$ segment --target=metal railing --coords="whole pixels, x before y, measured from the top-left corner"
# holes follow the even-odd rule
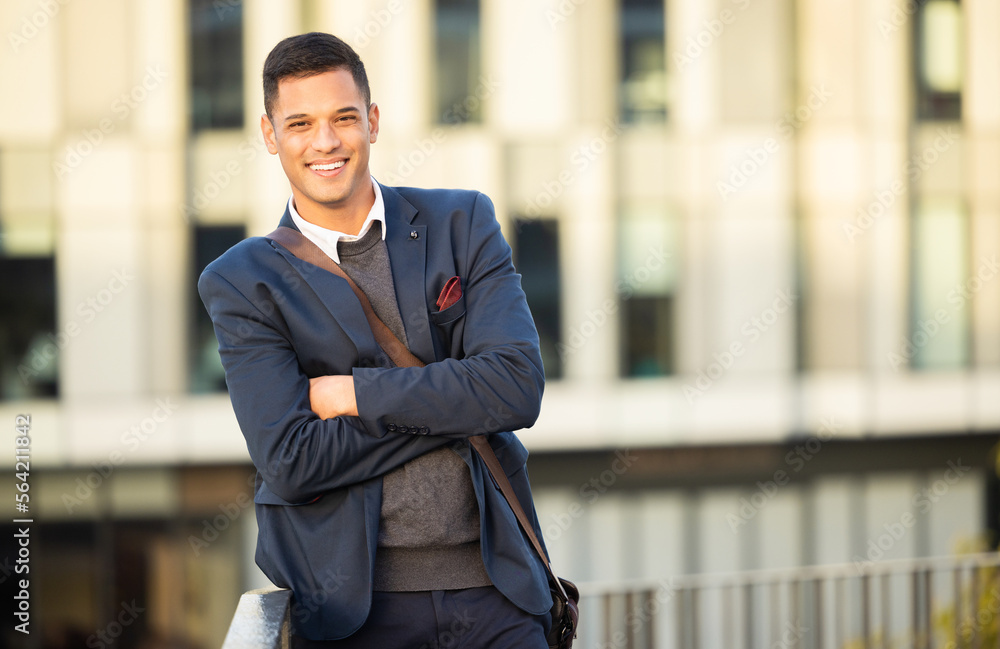
[[[289,613],[291,598],[291,591],[285,589],[268,588],[245,592],[241,597],[235,614],[221,649],[290,649],[290,638]]]
[[[922,559],[883,561],[713,575],[692,575],[652,581],[583,584],[581,588],[581,630],[577,646],[598,649],[885,649],[901,647],[920,649],[1000,649],[1000,554],[982,554]]]
[[[581,629],[575,646],[581,649],[912,649],[1000,649],[1000,553],[988,553],[962,556],[872,562],[721,574],[686,575],[667,579],[604,583],[594,582],[581,585]],[[290,590],[264,589],[243,594],[222,649],[288,649]]]

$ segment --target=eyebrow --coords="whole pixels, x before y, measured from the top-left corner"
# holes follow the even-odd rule
[[[351,106],[341,108],[336,111],[336,114],[341,115],[339,114],[353,113],[360,114],[360,110],[358,108]],[[310,116],[302,112],[285,117],[284,122],[286,123],[290,121],[301,119],[309,117]]]

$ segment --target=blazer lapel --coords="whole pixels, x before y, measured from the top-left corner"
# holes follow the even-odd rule
[[[393,189],[380,184],[385,207],[386,229],[386,241],[397,301],[403,321],[409,349],[413,354],[426,363],[435,362],[427,303],[425,295],[427,251],[426,225],[413,225],[418,210]]]
[[[337,321],[346,334],[354,341],[362,355],[374,353],[377,345],[360,303],[347,282],[328,271],[300,259],[292,254],[279,244],[272,242],[271,244],[280,255],[284,256],[329,312]],[[298,230],[287,208],[278,225],[288,227]]]

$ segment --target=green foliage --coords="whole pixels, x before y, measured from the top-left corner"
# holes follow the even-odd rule
[[[956,594],[957,602],[939,612],[935,617],[935,628],[941,632],[944,639],[944,649],[972,649],[976,647],[996,647],[1000,633],[1000,566],[984,566],[977,568],[971,568],[972,574],[963,575],[963,586],[961,592]]]

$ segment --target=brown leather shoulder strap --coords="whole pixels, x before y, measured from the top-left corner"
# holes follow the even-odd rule
[[[325,253],[314,243],[297,230],[281,226],[265,237],[280,244],[298,258],[328,271],[344,279],[358,298],[376,341],[398,367],[424,366],[423,362],[410,352],[405,346],[378,317],[365,294],[349,276]]]
[[[299,231],[288,227],[281,226],[265,237],[280,244],[298,258],[328,271],[346,280],[360,302],[376,341],[398,367],[421,367],[426,365],[412,354],[375,313],[367,297],[357,284],[322,250]],[[544,565],[552,582],[558,589],[564,601],[569,599],[560,581],[554,573],[547,557],[494,451],[483,434],[468,437],[470,444],[483,460],[494,481],[500,489],[519,523]]]
[[[555,574],[541,545],[495,453],[484,435],[469,436],[469,441],[472,447],[478,452],[504,496],[518,521],[544,565],[552,583],[557,587],[564,601],[569,599],[561,582]]]

